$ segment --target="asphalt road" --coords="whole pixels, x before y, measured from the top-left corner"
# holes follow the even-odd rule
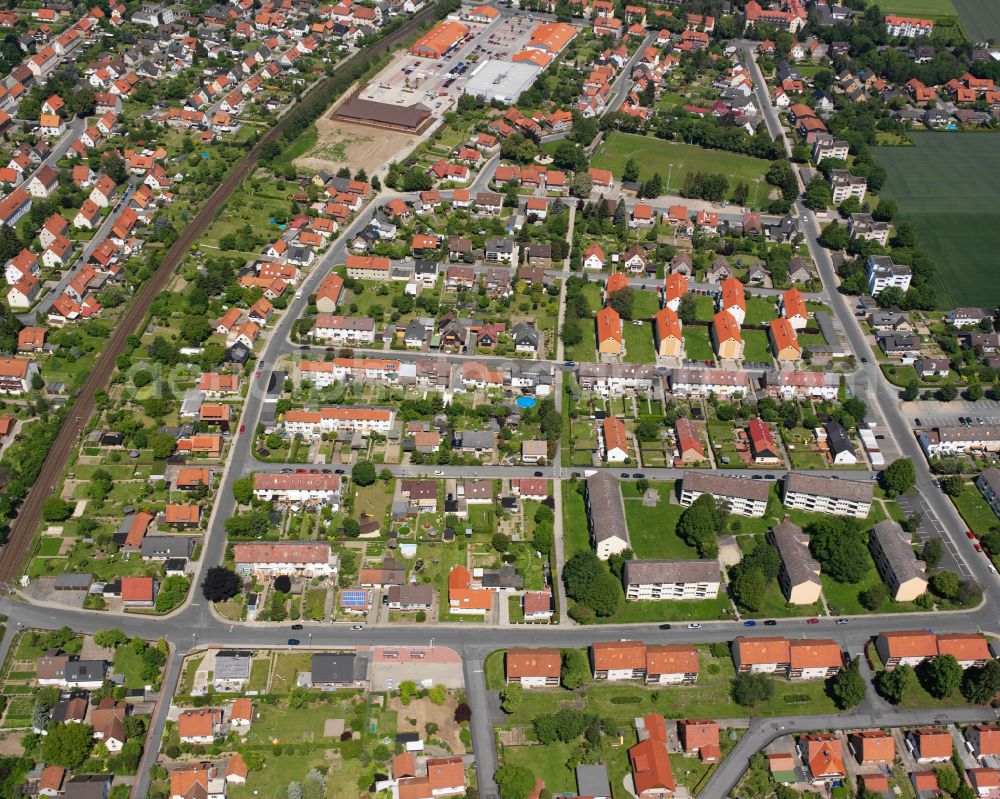
[[[823,636],[836,639],[851,655],[861,654],[866,641],[883,630],[931,628],[941,632],[980,630],[998,635],[997,614],[991,609],[998,588],[982,557],[970,557],[960,541],[964,527],[950,503],[937,489],[891,391],[874,365],[856,374],[851,387],[884,417],[904,453],[917,467],[919,489],[959,558],[984,586],[988,601],[979,608],[964,612],[860,616],[841,626],[826,618],[812,626],[804,620],[780,620],[777,627],[745,627],[739,622],[706,622],[693,628],[678,623],[665,630],[656,625],[604,625],[597,627],[497,627],[469,624],[423,628],[383,625],[352,631],[349,624],[309,624],[313,646],[326,648],[362,645],[425,645],[432,633],[437,645],[452,647],[464,657],[467,696],[474,711],[473,729],[482,798],[493,799],[497,790],[491,779],[495,764],[495,746],[487,712],[487,698],[481,672],[481,659],[491,650],[507,646],[584,646],[595,641],[631,637],[657,643],[701,643],[730,640],[739,635]],[[205,643],[222,646],[285,647],[290,630],[283,624],[233,625],[216,617],[196,591],[190,603],[169,616],[153,620],[145,617],[117,616],[9,599],[0,600],[0,609],[21,627],[55,628],[65,624],[80,632],[94,632],[114,624],[130,635],[164,635],[175,648],[177,657]],[[146,304],[169,277],[173,252],[182,253],[199,234],[200,213],[146,286],[113,337],[76,404],[65,426],[34,490],[29,496],[2,559],[8,575],[19,566],[19,558],[10,558],[15,538],[33,535],[42,501],[61,472],[63,459],[93,407],[93,391],[110,376],[116,356],[115,343],[142,322]],[[776,736],[802,730],[934,722],[938,720],[994,720],[993,710],[889,711],[867,705],[851,714],[758,721],[710,781],[704,796],[725,797],[743,772],[747,759]],[[252,429],[259,417],[267,383],[277,357],[286,351],[288,331],[330,265],[344,261],[346,240],[371,217],[371,207],[357,218],[300,286],[302,297],[292,302],[262,351],[259,366],[261,373],[247,399],[242,421]],[[233,512],[232,483],[243,469],[225,468],[200,564],[221,562],[225,540],[222,522]],[[830,290],[827,296],[856,353],[867,352],[867,342],[843,296]],[[827,288],[837,285],[829,255],[814,242],[820,233],[814,215],[797,205],[806,226],[807,240]],[[251,435],[236,437],[228,463],[249,464]],[[225,182],[202,210],[210,219],[233,187]],[[144,758],[144,766],[155,760],[156,729],[162,730],[166,715],[161,711],[154,717],[152,742]],[[144,789],[141,776],[133,795],[141,796]],[[175,681],[174,662],[166,677]],[[11,629],[0,648],[9,644]],[[504,476],[516,474],[504,466]],[[24,523],[34,513],[35,524]],[[560,474],[550,467],[545,474]]]
[[[793,734],[857,728],[883,728],[955,723],[997,722],[998,714],[991,708],[960,707],[917,710],[901,710],[893,709],[876,713],[855,711],[841,714],[787,717],[775,719],[755,719],[748,730],[712,775],[699,794],[699,799],[725,799],[741,778],[752,756],[778,738]]]
[[[52,305],[59,297],[73,278],[87,265],[91,256],[100,244],[108,238],[112,228],[129,204],[135,188],[136,179],[131,177],[125,187],[124,193],[120,195],[113,208],[112,212],[103,220],[94,234],[74,260],[69,268],[55,286],[51,287],[37,305],[19,317],[24,324],[33,326],[37,315],[46,316]]]
[[[815,214],[798,201],[793,208],[799,217],[810,254],[818,266],[826,298],[849,341],[851,351],[867,361],[847,380],[854,395],[866,401],[870,411],[883,419],[902,457],[913,462],[917,476],[916,490],[935,517],[944,539],[961,570],[972,576],[984,587],[988,599],[997,600],[998,578],[989,571],[987,558],[973,549],[964,534],[966,526],[949,499],[944,495],[930,471],[923,454],[898,401],[898,391],[882,375],[866,336],[853,312],[853,301],[835,289],[839,284],[830,253],[818,243],[821,230]],[[769,132],[782,138],[788,152],[790,146],[776,111],[771,103],[763,77],[749,49],[745,48],[745,58]]]

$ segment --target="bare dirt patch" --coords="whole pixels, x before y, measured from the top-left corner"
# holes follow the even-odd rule
[[[398,160],[412,149],[421,139],[417,134],[400,132],[331,119],[332,110],[315,122],[318,133],[317,145],[308,152],[294,161],[295,165],[304,168],[334,172],[342,166],[348,166],[353,172],[363,167],[370,176],[392,160]]]
[[[397,711],[397,732],[419,732],[422,737],[426,737],[425,726],[428,722],[437,724],[438,730],[434,736],[446,742],[455,754],[464,754],[466,750],[459,737],[460,726],[454,722],[454,713],[458,703],[454,696],[449,695],[444,703],[439,706],[432,703],[428,698],[411,700],[410,705],[404,706],[398,697],[390,697],[388,709]],[[411,723],[411,719],[416,723]]]
[[[8,733],[0,736],[0,755],[7,756],[19,757],[24,754],[24,748],[21,743],[23,736],[28,733],[18,732],[16,733]]]

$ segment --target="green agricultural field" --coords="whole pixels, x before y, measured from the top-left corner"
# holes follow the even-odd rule
[[[975,42],[1000,39],[1000,6],[993,0],[953,0],[954,7],[957,11],[962,26],[969,37]]]
[[[769,166],[769,161],[720,150],[710,150],[691,145],[633,134],[611,133],[599,146],[591,162],[593,168],[610,169],[619,180],[629,157],[639,164],[640,180],[646,180],[655,172],[659,172],[664,182],[664,193],[680,191],[687,173],[694,172],[722,173],[729,179],[730,187],[741,181],[751,182],[764,176]],[[758,202],[762,205],[767,201],[766,187],[758,192]]]
[[[951,0],[879,0],[878,4],[881,11],[886,14],[891,14],[932,18],[956,15],[956,9]],[[972,0],[980,4],[984,4],[990,0]]]
[[[994,305],[1000,303],[1000,269],[993,254],[1000,249],[1000,159],[995,158],[998,140],[994,135],[983,133],[971,134],[913,132],[914,147],[880,147],[875,149],[877,160],[887,169],[888,177],[882,196],[895,198],[900,206],[897,221],[910,221],[917,228],[920,239],[937,265],[935,281],[939,308],[950,308],[962,305]]]

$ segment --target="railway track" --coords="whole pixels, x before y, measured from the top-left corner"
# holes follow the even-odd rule
[[[42,506],[57,487],[71,455],[96,408],[96,392],[109,386],[119,355],[124,353],[129,335],[141,329],[152,301],[165,286],[186,253],[205,231],[231,195],[257,165],[263,146],[282,135],[284,122],[279,120],[250,150],[215,190],[171,247],[154,273],[140,288],[134,300],[115,329],[72,405],[33,485],[12,522],[10,533],[0,553],[0,583],[13,584],[23,574],[23,565],[42,517]],[[368,61],[395,46],[440,12],[438,5],[433,5],[420,12],[386,37],[342,62],[339,68],[348,68],[359,62]],[[307,103],[315,93],[323,92],[328,82],[334,79],[336,72],[311,88],[298,103]]]

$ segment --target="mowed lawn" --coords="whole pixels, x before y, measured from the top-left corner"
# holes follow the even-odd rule
[[[893,14],[907,16],[915,16],[929,18],[945,16],[956,16],[956,10],[952,0],[880,0],[878,4],[881,11],[885,14]],[[984,3],[992,0],[979,0]]]
[[[644,559],[697,559],[697,551],[677,536],[675,530],[677,522],[684,508],[678,504],[672,504],[671,499],[676,490],[674,482],[656,482],[650,484],[659,494],[657,505],[648,508],[636,491],[632,491],[623,499],[630,540],[636,557]]]
[[[611,170],[616,179],[620,179],[626,163],[632,157],[639,165],[640,182],[647,179],[655,172],[659,172],[663,181],[664,193],[677,193],[683,185],[685,176],[691,172],[704,172],[725,175],[729,180],[731,189],[740,181],[751,182],[762,177],[768,169],[768,161],[725,151],[704,149],[696,146],[633,134],[611,133],[599,146],[591,162],[592,167]],[[757,193],[759,204],[765,204],[768,195],[763,189]]]
[[[979,534],[986,533],[994,526],[1000,523],[995,513],[985,500],[977,487],[971,483],[967,483],[961,495],[952,499],[958,510],[968,526],[974,533]]]
[[[1000,39],[1000,5],[994,0],[952,0],[963,28],[974,42]]]
[[[633,322],[626,322],[623,327],[623,333],[626,350],[624,361],[628,363],[655,363],[656,355],[653,337],[652,323],[646,322],[638,324]]]
[[[895,198],[900,206],[897,221],[909,221],[915,225],[921,241],[937,265],[935,280],[939,308],[950,308],[963,305],[990,306],[1000,303],[1000,267],[994,255],[1000,248],[1000,160],[995,156],[1000,140],[993,134],[913,132],[914,147],[875,147],[877,160],[887,169],[888,177],[882,196]]]

